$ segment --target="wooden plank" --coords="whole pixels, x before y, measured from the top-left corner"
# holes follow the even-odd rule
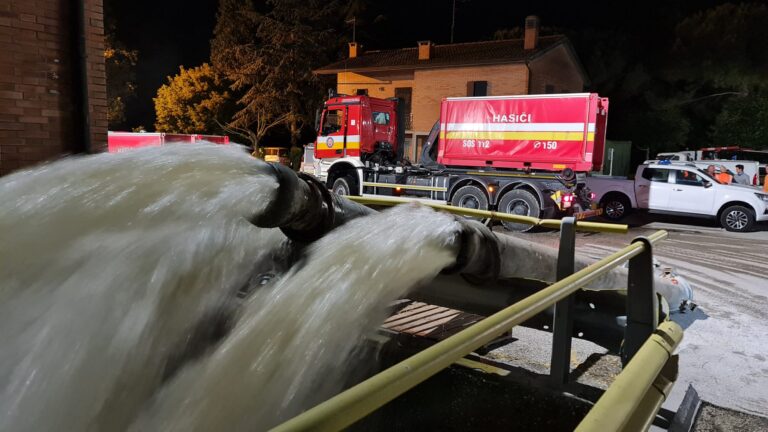
[[[443,307],[435,306],[428,309],[427,308],[414,310],[413,313],[403,314],[399,314],[395,316],[390,320],[385,321],[384,326],[389,327],[401,326],[435,314],[451,310]]]
[[[452,315],[454,316],[459,314],[460,312],[452,309],[442,308],[443,309],[422,317],[416,320],[412,320],[402,324],[395,326],[390,326],[392,329],[405,332],[412,333],[411,329],[421,327],[425,324],[434,322],[441,318]]]

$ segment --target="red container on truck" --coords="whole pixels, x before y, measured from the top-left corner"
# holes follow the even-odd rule
[[[577,171],[601,170],[607,112],[607,100],[594,94],[582,95],[543,95],[471,98],[446,98],[441,105],[441,140],[443,144],[438,152],[438,162],[448,166],[471,166],[559,171],[567,167]]]
[[[585,183],[586,174],[593,169],[600,169],[604,147],[608,100],[592,93],[569,94],[447,98],[442,101],[440,118],[424,141],[423,150],[417,164],[411,164],[403,158],[404,141],[403,116],[395,99],[384,100],[362,96],[337,96],[327,100],[320,121],[315,149],[315,173],[336,192],[342,194],[388,196],[433,200],[462,207],[495,210],[508,213],[545,218],[568,215],[585,217],[597,214]],[[531,227],[525,224],[503,223],[508,229],[525,230]]]

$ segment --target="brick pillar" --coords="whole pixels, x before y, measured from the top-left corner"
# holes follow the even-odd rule
[[[71,152],[79,146],[72,142],[75,130],[77,90],[73,85],[78,59],[73,40],[75,28],[73,0],[0,0],[0,175],[43,161],[55,159]],[[90,133],[94,152],[105,149],[107,123],[102,0],[87,0],[85,6],[87,77],[91,123]]]

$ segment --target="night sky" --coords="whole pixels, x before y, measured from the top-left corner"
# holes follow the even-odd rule
[[[130,126],[142,125],[149,129],[153,129],[154,113],[152,98],[168,76],[177,73],[179,65],[194,67],[208,60],[211,39],[216,17],[217,0],[136,0],[130,1],[111,0],[111,9],[117,28],[117,37],[130,48],[139,50],[139,62],[137,67],[138,89],[136,98],[129,102],[126,112]],[[656,26],[724,2],[711,0],[623,2],[619,1],[520,1],[456,0],[457,7],[454,41],[463,42],[491,39],[495,30],[521,26],[526,15],[539,15],[542,26],[560,28],[569,33],[597,32],[619,29],[626,37],[646,41],[649,46],[664,39],[654,31]],[[431,40],[437,43],[449,43],[450,36],[452,0],[389,0],[369,8],[367,21],[360,24],[357,31],[358,39],[367,49],[397,48],[415,46],[416,40]],[[578,37],[572,37],[576,50],[583,54],[591,48],[578,43]]]

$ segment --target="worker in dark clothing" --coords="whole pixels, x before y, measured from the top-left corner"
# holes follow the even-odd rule
[[[744,172],[744,166],[741,164],[736,164],[736,173],[734,177],[733,182],[736,184],[751,185],[751,180],[749,176]]]

